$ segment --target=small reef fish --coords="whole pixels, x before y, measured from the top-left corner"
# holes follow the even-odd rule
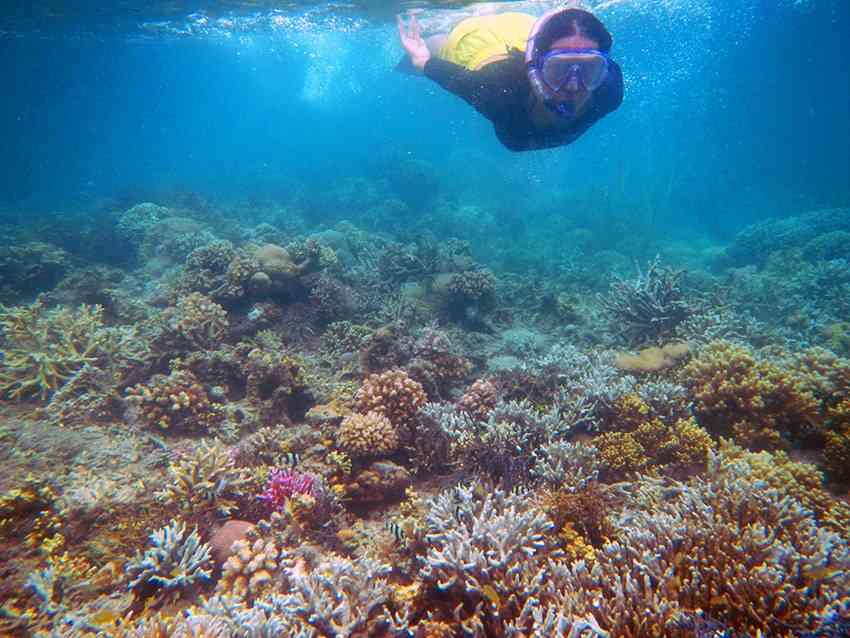
[[[300,462],[301,458],[299,454],[294,452],[286,452],[282,457],[282,461],[281,465],[290,469],[294,469]]]
[[[405,531],[401,525],[394,521],[389,521],[386,525],[387,530],[391,533],[396,543],[402,544],[406,537]]]
[[[396,543],[403,544],[409,536],[414,534],[416,530],[416,525],[415,521],[409,520],[404,520],[400,523],[393,521],[389,521],[385,524],[385,528],[391,533]]]

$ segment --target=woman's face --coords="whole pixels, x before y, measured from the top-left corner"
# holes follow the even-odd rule
[[[588,91],[574,74],[573,76],[558,92],[557,96],[559,100],[570,104],[575,113],[579,114],[590,98],[592,92]],[[598,49],[599,43],[593,39],[581,34],[576,34],[557,39],[551,45],[550,50],[555,49]]]

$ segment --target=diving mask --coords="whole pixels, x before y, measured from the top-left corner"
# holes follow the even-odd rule
[[[603,84],[608,72],[608,56],[600,51],[593,49],[554,49],[543,55],[539,62],[539,77],[554,97],[575,78],[581,87],[589,91],[593,91]]]

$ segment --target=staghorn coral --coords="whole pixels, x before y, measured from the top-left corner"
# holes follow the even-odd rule
[[[850,481],[850,397],[843,399],[835,405],[830,407],[828,411],[829,421],[829,430],[825,433],[824,464],[826,469],[834,480],[846,483]]]
[[[728,461],[742,462],[748,465],[754,478],[763,481],[770,487],[788,493],[814,514],[820,524],[840,533],[850,527],[850,505],[836,499],[824,489],[824,474],[811,464],[794,461],[783,451],[774,451],[750,452],[728,440],[721,440],[718,449]]]
[[[154,615],[144,617],[132,624],[125,623],[113,630],[110,634],[111,638],[233,638],[234,634],[224,619],[208,616],[194,615],[187,618],[181,615],[168,617],[160,612]]]
[[[175,503],[183,510],[192,514],[217,513],[227,515],[237,507],[236,500],[240,495],[240,490],[248,484],[249,480],[244,470],[237,468],[227,448],[214,440],[210,442],[203,442],[194,450],[177,458],[169,465],[169,479],[165,486],[156,496],[165,503]]]
[[[125,571],[130,581],[128,587],[139,592],[142,597],[153,595],[160,599],[170,598],[181,594],[183,590],[210,578],[210,546],[201,542],[196,528],[187,536],[185,521],[172,520],[169,525],[150,534],[151,546],[143,555],[140,551],[125,567]]]
[[[361,413],[366,414],[372,412],[385,416],[395,428],[399,428],[408,424],[426,402],[427,398],[421,384],[411,379],[406,372],[400,369],[393,369],[382,373],[369,375],[365,380],[355,396],[356,410]]]
[[[365,414],[353,414],[344,418],[336,434],[337,444],[344,452],[355,458],[364,458],[386,456],[396,451],[399,445],[399,438],[398,431],[386,416],[378,412],[369,412]]]
[[[618,279],[611,284],[609,294],[599,299],[618,327],[620,334],[632,343],[659,342],[671,336],[676,327],[688,318],[695,311],[680,287],[683,271],[676,271],[660,265],[660,260],[657,256],[648,266],[645,272],[638,267],[636,279],[629,281]]]
[[[501,624],[517,620],[529,599],[533,597],[541,585],[537,578],[551,552],[546,536],[555,527],[540,510],[528,507],[528,494],[485,489],[481,484],[455,487],[428,501],[427,508],[425,538],[428,544],[419,576],[426,587],[446,602],[447,610],[465,632],[471,635],[502,635]]]
[[[149,428],[156,428],[173,432],[208,432],[223,421],[222,405],[211,401],[203,387],[193,373],[187,370],[179,370],[167,375],[156,375],[146,384],[138,384],[126,390],[129,420]]]
[[[548,485],[566,492],[575,492],[585,489],[590,482],[596,481],[599,470],[598,450],[591,445],[581,444],[573,444],[559,440],[547,444],[532,452],[534,460],[534,464],[531,470],[532,476],[540,479]]]
[[[499,402],[488,415],[487,421],[477,421],[456,407],[438,404],[428,404],[423,408],[421,421],[436,424],[443,437],[448,438],[450,459],[459,466],[472,471],[485,473],[494,480],[509,486],[524,482],[530,478],[534,451],[548,442],[562,438],[570,432],[575,423],[561,418],[561,409],[557,406],[547,412],[536,411],[528,402]],[[439,437],[433,440],[439,445]]]
[[[11,308],[0,306],[0,323],[4,348],[0,366],[0,396],[7,399],[18,400],[34,396],[43,400],[58,389],[75,373],[85,365],[94,363],[107,354],[108,334],[103,325],[103,309],[99,306],[81,306],[75,310],[68,308],[49,309],[39,300],[31,305]]]
[[[694,409],[701,423],[712,433],[726,435],[734,432],[738,439],[758,447],[777,447],[783,444],[781,437],[792,440],[810,436],[818,431],[823,422],[819,403],[800,375],[769,361],[757,359],[751,351],[740,345],[716,340],[707,346],[681,370],[681,380],[694,398]]]
[[[285,570],[289,593],[278,601],[279,609],[307,626],[314,628],[322,636],[343,636],[366,635],[371,621],[377,619],[384,605],[390,598],[390,588],[384,576],[390,571],[390,567],[367,558],[359,558],[353,561],[340,557],[332,556],[307,571],[297,565]]]

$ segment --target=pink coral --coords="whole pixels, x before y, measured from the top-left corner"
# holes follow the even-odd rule
[[[273,511],[282,511],[288,498],[296,494],[302,494],[313,495],[315,484],[315,478],[312,474],[302,473],[289,469],[285,470],[275,469],[270,472],[264,491],[258,498],[267,502]]]

